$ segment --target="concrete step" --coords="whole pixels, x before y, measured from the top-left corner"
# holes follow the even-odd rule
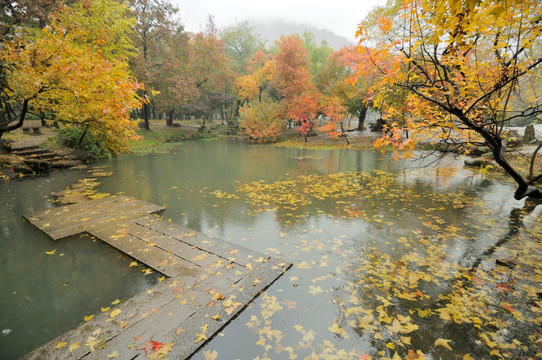
[[[32,148],[19,149],[13,150],[12,153],[19,156],[28,156],[41,154],[50,153],[50,151],[46,149],[42,149],[38,147],[30,147]]]
[[[63,168],[67,168],[75,166],[82,164],[82,162],[78,160],[70,160],[60,159],[58,160],[50,161],[52,168],[58,168],[56,169]]]

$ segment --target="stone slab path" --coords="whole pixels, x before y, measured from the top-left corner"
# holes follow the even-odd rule
[[[291,264],[163,220],[151,214],[161,211],[163,207],[125,196],[119,195],[60,207],[25,216],[28,220],[55,240],[85,232],[98,238],[164,275],[163,280],[151,288],[117,305],[24,356],[23,359],[137,359],[154,358],[187,359],[223,328],[253,300],[287,270]]]

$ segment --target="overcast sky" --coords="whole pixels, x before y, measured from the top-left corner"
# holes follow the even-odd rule
[[[170,0],[179,7],[181,20],[187,31],[200,32],[206,22],[208,15],[212,14],[215,18],[216,25],[222,28],[244,20],[266,21],[279,19],[295,23],[306,23],[319,28],[327,29],[350,40],[355,41],[356,26],[375,5],[385,5],[386,0],[271,0]]]

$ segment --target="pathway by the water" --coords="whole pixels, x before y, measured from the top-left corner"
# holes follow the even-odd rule
[[[292,265],[254,251],[205,235],[161,219],[153,214],[165,208],[129,197],[118,195],[56,208],[25,216],[28,220],[55,240],[86,232],[100,239],[164,275],[157,285],[97,315],[77,328],[62,335],[24,356],[24,359],[106,359],[163,358],[185,359],[193,354],[224,327],[257,296],[286,271]]]

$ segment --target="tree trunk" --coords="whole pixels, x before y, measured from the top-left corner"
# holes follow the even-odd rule
[[[518,186],[514,194],[514,199],[519,200],[525,198],[542,199],[542,190],[541,190],[527,182],[510,164],[504,156],[502,150],[502,139],[498,136],[488,131],[487,130],[472,123],[462,111],[456,108],[449,112],[451,113],[459,118],[461,122],[482,136],[486,141],[492,152],[494,159],[501,168],[506,171],[506,173],[512,177]]]
[[[343,124],[342,120],[340,124],[341,128],[341,136],[343,136],[346,141],[349,146],[350,144],[350,143],[347,137],[347,135],[345,131],[344,130]]]
[[[149,117],[150,113],[149,104],[146,102],[144,102],[142,108],[142,112],[144,123],[144,129],[150,131]]]
[[[28,111],[28,106],[29,100],[27,99],[23,101],[23,103],[22,108],[19,117],[19,119],[16,124],[8,126],[7,124],[5,125],[0,126],[0,138],[2,137],[4,133],[20,128],[23,124],[27,113]]]
[[[171,126],[173,125],[173,121],[174,109],[172,109],[169,113],[167,117],[166,118],[166,124],[167,126]]]
[[[359,116],[359,120],[357,129],[358,131],[362,131],[364,126],[364,122],[366,117],[366,115],[368,108],[365,106],[364,106],[360,109]]]

